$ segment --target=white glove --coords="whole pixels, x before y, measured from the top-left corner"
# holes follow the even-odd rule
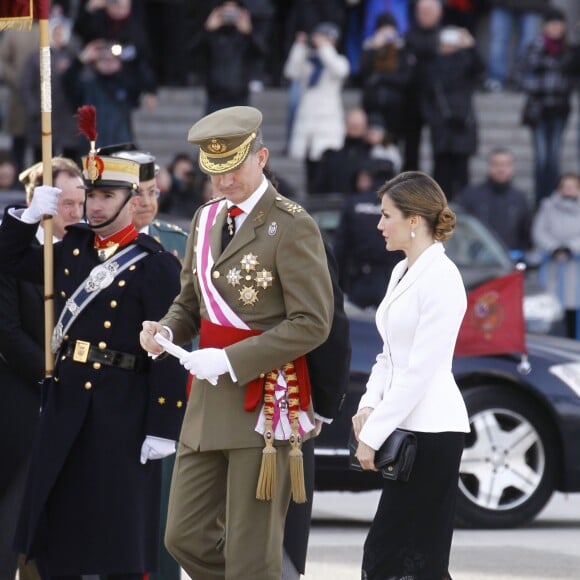
[[[175,441],[154,436],[146,436],[141,448],[140,457],[140,461],[143,465],[149,460],[161,459],[174,453],[175,453]]]
[[[211,348],[207,348],[188,353],[179,358],[181,364],[192,374],[197,378],[203,380],[208,380],[211,384],[216,385],[219,376],[229,371],[229,366],[227,356],[223,349]]]
[[[49,215],[53,216],[57,214],[57,208],[58,200],[62,190],[54,187],[42,185],[35,187],[32,199],[30,205],[21,214],[20,219],[27,224],[39,223],[44,215]]]

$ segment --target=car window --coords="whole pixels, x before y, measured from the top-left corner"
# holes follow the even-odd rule
[[[513,268],[513,264],[506,250],[496,238],[478,219],[463,212],[457,210],[457,222],[453,236],[445,244],[446,252],[459,268],[466,267],[496,267],[508,269]]]

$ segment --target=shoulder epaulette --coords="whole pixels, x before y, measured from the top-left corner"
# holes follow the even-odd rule
[[[281,209],[294,216],[295,215],[301,213],[305,211],[303,207],[295,202],[289,199],[279,195],[277,195],[275,199],[277,207]]]

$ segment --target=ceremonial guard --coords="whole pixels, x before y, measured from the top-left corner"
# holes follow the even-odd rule
[[[301,442],[313,435],[314,421],[305,354],[322,344],[329,334],[333,310],[333,294],[323,242],[315,221],[297,204],[279,194],[262,173],[269,155],[260,135],[261,113],[253,107],[231,107],[214,112],[198,121],[190,130],[188,140],[200,145],[199,164],[209,175],[217,198],[201,207],[193,218],[181,279],[181,291],[162,320],[144,322],[140,343],[154,355],[164,351],[155,337],[157,332],[179,344],[188,344],[199,332],[200,350],[180,355],[180,361],[194,376],[174,469],[165,544],[192,579],[280,580],[284,523],[290,497],[299,502],[305,502]]]
[[[135,144],[127,143],[99,148],[99,154],[135,161],[139,164],[139,187],[136,207],[133,216],[133,223],[139,232],[150,235],[163,246],[165,250],[178,257],[181,262],[184,258],[187,239],[187,234],[178,226],[156,218],[159,207],[159,190],[156,176],[159,170],[155,157],[151,153],[139,150]],[[174,454],[162,459],[162,476],[160,546],[160,558],[158,572],[150,576],[152,580],[181,580],[181,571],[177,562],[167,551],[164,546],[165,525],[167,516],[169,493],[174,463]],[[183,369],[183,381],[186,385],[189,374]]]
[[[141,350],[138,339],[142,321],[161,316],[179,290],[179,261],[148,235],[139,235],[132,222],[139,182],[139,163],[96,154],[94,146],[95,132],[84,129],[92,144],[89,156],[83,158],[86,224],[70,225],[63,241],[54,245],[55,327],[52,344],[56,362],[53,376],[45,379],[41,413],[16,538],[16,548],[30,557],[35,557],[43,579],[55,576],[87,574],[107,574],[110,579],[141,579],[143,574],[157,569],[161,476],[160,458],[173,453],[185,406],[185,388],[182,371],[172,358],[154,362]],[[33,281],[42,281],[42,251],[31,245],[41,216],[55,213],[59,190],[48,186],[37,187],[31,204],[26,210],[8,209],[0,227],[0,265],[3,270]]]

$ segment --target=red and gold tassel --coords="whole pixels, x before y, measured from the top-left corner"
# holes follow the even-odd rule
[[[276,482],[276,449],[274,446],[274,440],[273,419],[275,407],[275,389],[277,382],[278,374],[278,370],[268,372],[265,382],[264,406],[265,424],[264,438],[265,442],[256,493],[256,498],[260,500],[270,500],[274,497]]]
[[[305,503],[307,500],[305,486],[303,460],[303,454],[301,449],[302,437],[299,431],[299,415],[300,411],[299,388],[296,370],[293,363],[286,363],[283,368],[288,390],[288,397],[289,417],[292,431],[289,440],[291,447],[290,454],[290,470],[292,497],[296,503]]]

